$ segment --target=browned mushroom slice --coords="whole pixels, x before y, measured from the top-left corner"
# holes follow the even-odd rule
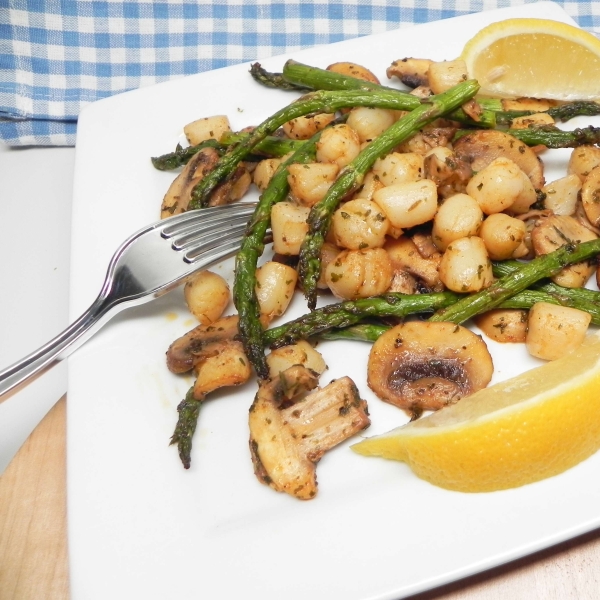
[[[536,255],[547,254],[568,243],[575,243],[597,239],[597,235],[571,216],[551,215],[537,219],[535,227],[531,230],[531,242]],[[551,278],[554,282],[565,287],[575,288],[584,286],[594,271],[594,264],[587,261],[569,265]]]
[[[181,172],[175,179],[167,191],[161,206],[161,219],[177,214],[185,212],[189,203],[191,190],[215,165],[219,158],[218,152],[213,148],[204,148],[193,156]]]
[[[434,244],[431,232],[429,231],[425,232],[417,231],[410,237],[417,248],[420,255],[424,258],[434,258],[439,259],[440,252],[436,245]]]
[[[600,165],[591,170],[584,180],[581,190],[581,198],[584,211],[591,224],[596,227],[600,226]]]
[[[416,88],[420,86],[429,86],[428,75],[429,68],[433,61],[428,59],[404,58],[393,61],[386,71],[387,78],[397,77],[402,83],[411,88]]]
[[[409,94],[419,98],[424,99],[431,97],[434,94],[428,86],[418,86],[410,91]]]
[[[502,99],[501,102],[503,111],[522,111],[543,112],[557,105],[557,101],[551,100],[522,97],[523,98],[511,99]]]
[[[434,148],[441,147],[446,147],[454,137],[457,130],[456,126],[450,124],[446,121],[439,121],[439,120],[423,128],[404,142],[397,146],[395,151],[400,152],[413,152],[424,156]]]
[[[206,353],[194,366],[196,377],[193,394],[195,399],[201,399],[211,392],[223,387],[239,386],[249,380],[252,370],[250,363],[246,356],[241,342],[228,340],[214,341],[205,348]]]
[[[465,160],[460,160],[450,148],[441,146],[431,150],[425,157],[424,162],[424,177],[430,179],[435,182],[438,187],[438,192],[439,196],[446,198],[457,193],[464,193],[468,182],[473,174],[472,168]]]
[[[419,292],[419,286],[415,277],[409,273],[400,269],[396,269],[393,275],[392,282],[388,288],[388,292],[410,294],[415,294]]]
[[[442,291],[444,288],[439,276],[439,266],[442,255],[438,252],[426,257],[421,254],[417,245],[410,237],[403,235],[396,239],[388,239],[385,244],[384,248],[391,259],[394,272],[400,271],[404,271],[410,274],[423,284],[424,288],[430,291]]]
[[[585,210],[582,203],[578,201],[575,208],[575,212],[571,216],[581,225],[587,229],[593,232],[596,236],[600,236],[600,227],[596,226],[591,223]]]
[[[492,358],[483,339],[464,327],[451,323],[434,323],[414,321],[397,325],[383,334],[373,345],[368,362],[368,384],[378,397],[404,410],[414,419],[427,410],[437,410],[487,386],[493,374]]]
[[[238,315],[223,317],[209,325],[200,325],[190,331],[173,342],[167,350],[167,366],[172,373],[184,373],[190,371],[199,360],[214,353],[211,349],[211,345],[227,340],[232,340],[238,334]]]
[[[212,193],[209,202],[209,206],[215,206],[227,204],[235,202],[241,199],[246,193],[252,182],[252,178],[248,169],[243,162],[235,169],[234,173],[223,182],[218,185]],[[188,194],[191,194],[191,187]]]
[[[161,207],[161,219],[187,211],[193,189],[215,166],[219,158],[218,152],[213,148],[204,148],[195,154],[172,183],[164,197]],[[209,201],[210,206],[220,205],[235,202],[243,197],[252,182],[252,178],[245,163],[241,163],[230,177],[215,188]]]
[[[255,399],[249,413],[250,447],[255,474],[259,480],[274,489],[304,500],[312,499],[317,494],[316,464],[326,451],[370,425],[366,403],[360,396],[356,387],[350,378],[344,377],[334,381],[322,388],[305,394],[317,386],[318,381],[315,375],[304,367],[297,365],[291,367],[269,382],[261,382]]]
[[[474,121],[479,122],[483,113],[483,108],[475,99],[471,99],[471,100],[463,104],[462,107],[463,111]]]
[[[479,130],[461,137],[454,143],[454,152],[458,158],[469,163],[475,172],[480,171],[498,157],[508,158],[518,165],[531,181],[535,189],[541,189],[545,182],[542,162],[535,152],[524,143],[507,133],[496,130]]]

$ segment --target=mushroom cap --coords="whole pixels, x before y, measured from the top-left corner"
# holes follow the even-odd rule
[[[541,189],[545,183],[542,161],[530,147],[510,134],[496,130],[479,130],[461,137],[454,143],[454,150],[457,157],[471,165],[474,171],[480,171],[498,157],[504,157],[513,161],[529,178],[535,189]]]
[[[448,322],[432,322],[410,321],[394,327],[383,334],[373,345],[368,359],[368,384],[378,397],[406,411],[414,418],[426,410],[437,410],[487,386],[493,374],[493,364],[491,356],[483,339],[465,327]]]

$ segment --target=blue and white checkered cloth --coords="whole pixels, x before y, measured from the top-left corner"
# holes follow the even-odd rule
[[[175,78],[234,64],[402,27],[536,0],[229,0],[213,1],[201,0],[0,0],[0,139],[10,146],[47,145],[75,145],[77,115],[86,104],[113,94]],[[600,33],[600,1],[558,1],[580,26],[596,34]]]

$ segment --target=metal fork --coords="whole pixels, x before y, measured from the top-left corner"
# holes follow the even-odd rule
[[[142,304],[163,295],[174,288],[195,271],[207,268],[235,253],[239,248],[248,221],[257,203],[245,202],[184,213],[148,225],[123,242],[111,259],[102,289],[93,304],[69,327],[42,347],[0,372],[0,402],[8,398],[9,392],[14,391],[65,358],[79,347],[116,314],[125,308]]]

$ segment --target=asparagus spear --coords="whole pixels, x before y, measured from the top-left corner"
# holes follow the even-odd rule
[[[389,90],[412,99],[406,102],[412,102],[412,109],[417,108],[420,103],[418,98],[402,90],[359,79],[354,77],[307,65],[291,59],[285,63],[282,74],[272,74],[272,85],[277,81],[279,75],[281,80],[299,86],[304,86],[311,89],[338,90],[362,89],[367,90]],[[482,128],[492,128],[496,126],[496,110],[502,106],[497,99],[483,99],[480,101],[483,111],[478,121],[475,121],[470,117],[459,107],[453,110],[448,118],[458,121],[466,125],[476,126]],[[490,109],[493,105],[494,109]]]
[[[196,428],[200,409],[202,401],[193,397],[193,385],[188,391],[184,399],[179,404],[177,408],[179,417],[173,434],[170,441],[170,445],[177,444],[179,456],[183,464],[184,468],[189,469],[191,462],[192,439]]]
[[[296,88],[291,87],[286,89],[299,89],[305,88],[318,89],[377,89],[381,87],[388,89],[394,89],[330,71],[306,65],[290,59],[285,63],[282,74],[269,74],[262,69],[264,78],[269,81],[270,87],[280,87],[285,90],[287,85],[296,85]],[[481,121],[476,123],[459,109],[449,117],[464,123],[468,122],[479,127],[494,127],[498,125],[509,125],[515,117],[537,114],[533,111],[503,111],[501,100],[482,98],[477,100],[484,109]],[[565,122],[577,116],[595,116],[600,115],[600,104],[592,101],[572,101],[549,109],[545,111],[557,121]],[[399,89],[398,93],[406,93]]]
[[[555,120],[565,122],[577,116],[595,116],[600,115],[600,104],[592,101],[573,101],[551,108],[547,111]]]
[[[343,108],[350,108],[356,106],[364,106],[403,110],[412,110],[414,103],[412,97],[407,94],[399,94],[394,90],[376,90],[318,91],[312,92],[298,99],[275,113],[253,129],[246,138],[228,149],[215,166],[192,190],[189,210],[205,207],[208,203],[210,195],[217,185],[233,173],[237,167],[238,163],[246,158],[266,136],[270,135],[285,123],[292,119],[318,112],[332,113]],[[469,85],[477,85],[472,81]]]
[[[408,295],[399,293],[390,293],[374,297],[353,301],[346,301],[325,306],[317,309],[292,321],[266,331],[263,340],[266,346],[275,348],[313,337],[332,340],[341,339],[373,342],[391,326],[373,319],[379,317],[404,318],[411,315],[423,314],[437,310],[450,309],[458,301],[468,301],[470,297],[447,291],[438,293]],[[577,303],[574,298],[550,293],[543,289],[525,289],[505,299],[497,305],[484,305],[477,313],[482,313],[493,308],[502,308],[529,309],[537,302],[545,302],[577,308],[587,311],[583,304]],[[600,313],[597,306],[590,311],[593,324],[600,324]]]
[[[572,148],[586,144],[600,144],[600,128],[592,126],[577,128],[571,131],[566,131],[550,126],[542,126],[523,129],[508,129],[507,132],[529,145],[544,145],[550,148]],[[221,153],[225,152],[228,146],[242,142],[249,134],[237,133],[226,134],[219,140],[207,140],[199,144],[183,147],[179,143],[174,151],[151,159],[153,166],[159,170],[173,170],[187,164],[191,157],[204,148],[213,147]],[[267,136],[264,140],[258,143],[253,151],[259,155],[256,159],[262,158],[262,155],[280,157],[296,149],[299,143],[295,140],[290,140],[276,136]],[[577,102],[558,107],[555,110],[565,109],[565,114],[574,113],[579,105],[594,105],[596,112],[588,110],[579,114],[592,115],[600,114],[600,104]],[[498,124],[504,123],[509,124],[515,116],[522,116],[513,111],[512,113],[504,112],[496,112]],[[472,132],[466,129],[457,131],[456,137]],[[461,109],[453,113],[453,118],[459,118]],[[522,111],[522,114],[534,114],[529,111]],[[563,121],[569,120],[563,117]]]
[[[543,145],[549,148],[572,148],[587,144],[600,144],[600,128],[592,126],[577,128],[571,131],[566,131],[550,126],[522,129],[508,129],[507,132],[530,146]],[[153,166],[158,170],[173,170],[185,165],[197,152],[207,147],[213,147],[223,154],[229,146],[243,142],[248,134],[237,133],[225,134],[220,140],[207,140],[199,144],[185,147],[178,144],[175,151],[151,158]],[[251,160],[259,160],[266,156],[281,157],[297,149],[301,142],[276,136],[266,136],[264,140],[258,143],[254,149],[255,156],[246,157]],[[463,129],[456,132],[455,139],[473,131],[468,129]]]
[[[408,295],[399,293],[393,293],[351,301],[346,301],[321,307],[294,320],[276,327],[265,330],[263,338],[265,346],[275,348],[294,343],[301,339],[307,339],[334,328],[345,328],[372,317],[393,317],[402,318],[412,314],[427,313],[451,305],[457,301],[459,295],[449,291],[437,293]]]
[[[219,141],[211,139],[198,144],[184,147],[177,143],[175,151],[156,157],[151,157],[151,162],[156,169],[164,171],[173,170],[187,164],[192,157],[204,148],[214,148],[221,153],[225,149]]]
[[[184,148],[179,143],[174,152],[151,158],[153,166],[158,170],[166,171],[175,169],[185,165],[198,152],[207,147],[215,148],[220,154],[224,153],[230,145],[239,143],[247,137],[247,133],[232,133],[226,133],[218,140],[210,139],[195,145],[191,145]],[[275,157],[281,157],[297,149],[301,142],[276,136],[268,136],[256,146],[255,151],[258,155],[249,157],[249,159],[260,160],[266,156]]]
[[[264,237],[269,226],[272,206],[286,197],[289,187],[287,180],[287,167],[293,163],[304,163],[314,159],[317,141],[320,136],[320,132],[304,143],[282,164],[261,196],[247,228],[239,251],[236,256],[235,277],[233,291],[234,302],[239,316],[238,326],[240,338],[247,356],[259,377],[264,380],[270,376],[264,353],[264,347],[262,339],[264,331],[260,319],[260,313],[255,291],[257,262],[264,250]]]
[[[567,288],[556,284],[550,281],[542,280],[530,286],[530,290],[545,292],[549,296],[544,301],[571,307],[587,312],[592,316],[592,323],[596,324],[600,324],[600,292],[584,288]],[[503,277],[518,270],[523,265],[517,261],[508,260],[493,263],[493,269],[495,277]]]
[[[311,311],[316,307],[317,284],[320,274],[321,261],[320,257],[321,249],[330,226],[333,213],[341,201],[347,197],[361,185],[365,175],[377,158],[385,155],[401,142],[407,139],[428,123],[456,108],[471,98],[477,93],[479,86],[476,81],[470,79],[437,96],[433,96],[411,112],[397,121],[387,130],[364,148],[357,157],[344,168],[323,199],[312,207],[308,219],[309,229],[301,248],[298,269],[304,293]]]
[[[549,114],[556,121],[565,122],[578,116],[595,116],[600,115],[600,104],[592,101],[575,101],[571,102],[567,102],[558,106],[552,107],[545,111],[539,111]],[[514,118],[539,114],[537,111],[521,110],[511,110],[505,111],[499,110],[496,116],[497,124],[510,126]]]
[[[562,296],[556,293],[552,293],[540,288],[541,289],[528,289],[515,295],[501,303],[497,308],[529,309],[535,302],[546,302],[558,305],[574,307],[589,313],[592,318],[591,322],[596,325],[600,325],[600,307],[589,302],[581,303],[576,294],[569,294]],[[383,322],[374,322],[370,320],[367,322],[363,322],[343,328],[334,328],[322,331],[318,334],[318,338],[328,340],[338,340],[374,342],[386,331],[392,326]],[[594,293],[599,294],[590,290],[586,290]]]
[[[554,275],[566,265],[587,260],[600,252],[600,238],[595,240],[579,243],[569,243],[548,254],[539,256],[524,264],[518,269],[498,279],[490,286],[481,291],[462,298],[452,306],[438,310],[429,320],[434,321],[451,321],[459,324],[480,313],[496,307],[509,298],[540,280]]]
[[[261,65],[261,64],[257,62],[252,64],[249,72],[254,79],[263,86],[278,89],[300,91],[304,92],[308,89],[315,89],[307,86],[296,84],[285,79],[282,73],[274,73],[266,71]]]
[[[515,129],[509,128],[504,131],[523,142],[529,146],[543,145],[550,149],[569,148],[574,148],[582,145],[593,144],[600,144],[600,127],[589,126],[568,131],[561,130],[553,126],[538,126],[521,129]],[[454,140],[455,140],[465,135],[473,133],[473,129],[460,129],[455,133]]]
[[[543,126],[541,127],[531,127],[524,129],[507,129],[508,133],[527,144],[528,146],[543,145],[549,148],[574,148],[584,144],[600,144],[600,127],[589,126],[581,128],[577,128],[571,131],[564,131],[552,126]]]
[[[261,68],[262,79],[258,77],[254,77],[263,84],[284,89],[301,89],[305,88],[316,89],[377,89],[381,87],[388,89],[394,89],[315,67],[309,66],[290,59],[285,64],[282,73],[268,73]],[[477,100],[484,110],[480,121],[475,122],[459,108],[449,117],[463,123],[481,127],[509,126],[514,118],[536,114],[535,111],[503,111],[501,100],[492,98],[482,98]],[[600,115],[600,104],[592,101],[572,101],[549,109],[545,111],[557,121],[565,122],[577,116],[595,116]],[[406,93],[401,90],[396,90],[400,93]]]
[[[290,139],[275,135],[269,135],[256,145],[254,151],[257,160],[263,160],[265,156],[274,157],[282,157],[289,153],[297,150],[302,145],[303,141]],[[240,143],[247,137],[248,133],[239,133],[229,132],[221,136],[220,142],[228,146]]]
[[[334,328],[324,331],[318,335],[320,339],[331,340],[344,340],[374,342],[386,331],[390,328],[390,324],[369,322],[367,323],[361,323],[344,328]]]

